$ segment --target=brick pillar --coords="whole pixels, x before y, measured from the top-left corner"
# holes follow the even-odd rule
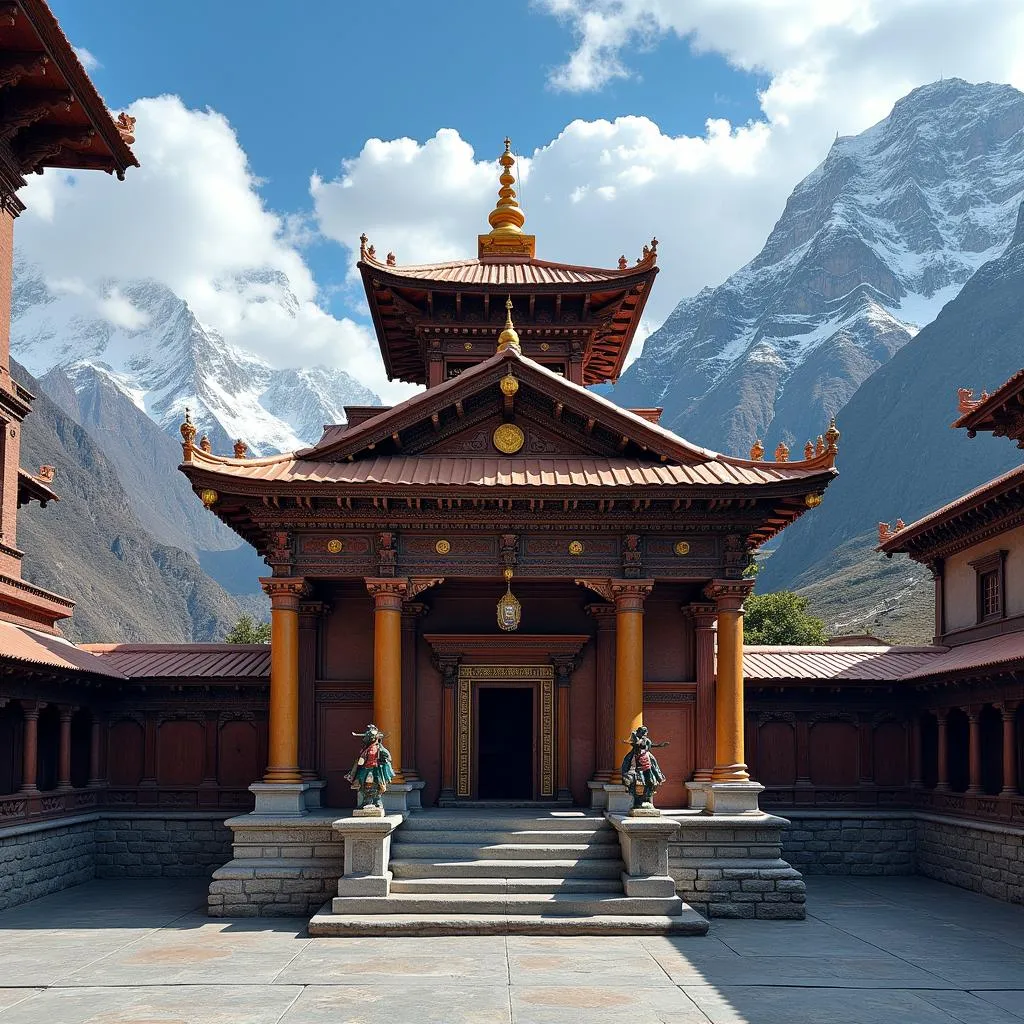
[[[982,780],[981,732],[980,723],[980,709],[975,708],[968,711],[969,730],[969,784],[966,794],[977,795],[983,793]]]
[[[617,749],[614,731],[615,618],[617,608],[609,603],[594,603],[586,606],[586,611],[597,622],[597,634],[595,644],[596,674],[595,728],[596,769],[594,775],[594,782],[611,783],[618,782],[616,759]]]
[[[1003,703],[1000,709],[1002,718],[1003,740],[1003,776],[1001,796],[1015,796],[1018,792],[1016,735],[1016,712],[1018,705],[1016,701]]]
[[[384,733],[387,748],[391,752],[396,784],[406,782],[401,770],[403,763],[402,724],[402,665],[401,622],[403,601],[408,591],[408,580],[399,578],[375,578],[366,580],[366,586],[374,602],[374,668],[373,691],[374,723]]]
[[[935,711],[937,722],[937,783],[935,789],[939,791],[948,791],[950,788],[948,776],[948,734],[947,725],[948,709],[939,709]]]
[[[22,789],[28,791],[37,791],[38,755],[38,721],[41,708],[46,705],[35,703],[23,703],[23,774]]]
[[[59,708],[59,744],[57,789],[62,790],[71,789],[71,723],[73,715],[77,708],[61,704]]]
[[[715,760],[715,674],[714,657],[716,614],[715,605],[708,603],[696,603],[684,607],[694,622],[695,634],[695,675],[696,681],[695,732],[695,762],[694,781],[711,781]]]

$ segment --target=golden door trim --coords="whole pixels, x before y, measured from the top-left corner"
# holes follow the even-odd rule
[[[555,794],[554,783],[554,667],[550,665],[459,665],[456,692],[456,796],[465,799],[472,797],[474,785],[472,766],[473,737],[472,733],[473,703],[473,690],[476,683],[484,681],[521,681],[539,684],[539,719],[540,775],[539,798],[553,799]]]

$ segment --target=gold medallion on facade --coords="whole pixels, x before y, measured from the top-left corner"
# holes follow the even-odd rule
[[[578,540],[573,540],[568,545],[568,553],[573,556],[580,556],[584,551],[584,545],[582,541]]]
[[[674,552],[677,556],[684,556],[688,554],[690,550],[690,546],[688,542],[680,540],[675,543],[673,548]]]
[[[805,496],[804,502],[807,508],[815,508],[821,505],[824,496],[820,493],[810,493]]]
[[[512,374],[508,374],[500,380],[500,388],[503,394],[510,397],[515,395],[519,389],[519,382]]]
[[[218,492],[213,489],[208,488],[200,491],[199,496],[204,506],[209,509],[216,503],[219,497]]]
[[[446,539],[439,539],[435,544],[435,550],[438,555],[447,555],[451,549],[451,543]]]
[[[336,554],[342,551],[344,546],[342,540],[334,538],[327,541],[327,551],[333,554]]]
[[[522,448],[525,442],[525,436],[521,428],[514,424],[508,423],[503,423],[496,428],[492,436],[494,447],[505,454],[514,454]]]
[[[468,352],[473,350],[473,343],[468,341],[464,343],[464,350]]]

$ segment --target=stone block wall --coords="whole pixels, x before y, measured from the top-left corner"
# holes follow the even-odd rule
[[[95,814],[74,819],[65,819],[58,823],[44,823],[16,826],[0,829],[0,911],[94,878],[95,871]]]
[[[782,811],[782,815],[790,821],[790,827],[784,830],[782,837],[783,857],[804,874],[857,875],[905,875],[914,873],[917,841],[917,825],[914,815],[906,812],[870,812],[854,813],[811,811]]]
[[[681,898],[705,917],[716,918],[803,919],[806,914],[806,887],[799,871],[784,860],[782,854],[782,832],[785,822],[771,814],[746,816],[703,818],[691,817],[681,818],[678,838],[669,842],[669,869]]]
[[[938,816],[917,815],[917,869],[920,874],[999,899],[1015,903],[1024,903],[1024,830],[978,822],[970,823]]]
[[[222,815],[174,814],[140,816],[128,813],[105,813],[95,825],[95,875],[101,878],[124,877],[206,877],[231,858],[231,832],[224,824]]]

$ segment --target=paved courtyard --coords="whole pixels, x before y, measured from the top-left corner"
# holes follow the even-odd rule
[[[410,1022],[633,1022],[637,1024],[882,1024],[1020,1024],[1024,1019],[1024,910],[920,878],[862,879],[808,879],[810,916],[806,922],[714,921],[708,938],[596,937],[565,938],[499,937],[309,939],[298,922],[287,920],[210,921],[203,914],[203,881],[95,881],[0,914],[0,1024],[279,1024]]]

